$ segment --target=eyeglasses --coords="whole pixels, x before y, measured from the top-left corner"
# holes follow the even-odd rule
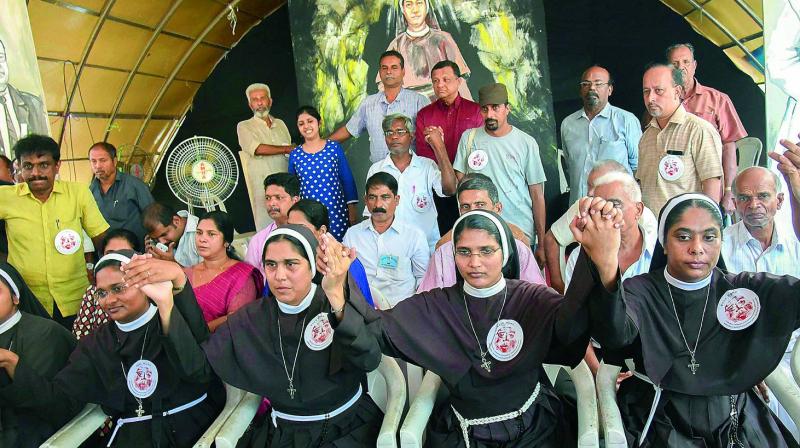
[[[476,252],[473,252],[467,249],[457,249],[454,254],[458,257],[466,259],[470,258],[474,255],[478,256],[478,258],[484,258],[488,257],[492,255],[502,248],[498,247],[493,249],[491,248],[482,248]]]
[[[94,295],[97,300],[105,300],[111,295],[119,296],[125,292],[129,287],[123,284],[119,284],[111,287],[108,291],[101,289],[97,289],[94,294]]]
[[[610,85],[610,83],[608,82],[601,82],[597,81],[593,82],[587,81],[583,81],[578,84],[582,88],[589,88],[593,86],[596,88],[599,88],[606,85]]]
[[[397,130],[390,130],[384,131],[384,135],[387,137],[391,137],[396,135],[400,137],[402,137],[410,133],[409,132],[409,131],[405,129],[399,129]]]

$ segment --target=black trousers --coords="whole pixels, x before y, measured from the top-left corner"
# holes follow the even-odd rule
[[[76,315],[66,316],[67,317],[62,316],[58,307],[54,302],[52,317],[53,315],[53,320],[71,332],[73,327],[73,324],[76,318]]]

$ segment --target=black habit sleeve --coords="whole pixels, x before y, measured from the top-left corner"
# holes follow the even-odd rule
[[[187,380],[199,383],[209,382],[213,374],[204,353],[195,339],[191,330],[178,308],[174,307],[171,313],[169,323],[169,331],[167,335],[161,334],[162,343],[166,350],[168,358],[181,377]]]
[[[345,307],[343,319],[340,323],[332,312],[327,316],[334,329],[338,349],[342,351],[343,358],[362,371],[369,372],[377,368],[381,360],[381,349],[377,340],[363,324],[363,319],[349,302]],[[357,299],[365,303],[363,299]]]
[[[175,308],[179,310],[184,320],[188,326],[195,340],[199,343],[206,341],[210,335],[210,331],[199,306],[194,293],[193,288],[187,277],[183,290],[174,295],[174,302]]]

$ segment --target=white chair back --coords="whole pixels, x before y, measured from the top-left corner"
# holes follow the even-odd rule
[[[746,137],[736,142],[739,155],[738,172],[740,172],[749,167],[757,165],[762,151],[763,145],[760,139],[756,137]]]

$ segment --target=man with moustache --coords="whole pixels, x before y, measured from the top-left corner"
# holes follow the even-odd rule
[[[7,58],[7,53],[4,42],[0,38],[0,154],[12,158],[14,144],[23,137],[29,134],[39,134],[44,135],[48,134],[45,111],[43,101],[37,96],[17,89],[9,83],[9,70]]]
[[[56,180],[60,167],[60,152],[58,144],[51,137],[33,134],[19,140],[14,147],[15,158],[19,160],[24,182],[11,186],[0,186],[0,220],[5,220],[9,247],[8,261],[18,269],[27,284],[54,320],[70,330],[80,304],[83,293],[89,285],[84,257],[82,236],[84,230],[92,238],[94,246],[102,250],[102,239],[109,226],[103,217],[86,184]]]
[[[396,217],[410,225],[418,227],[426,236],[429,248],[432,252],[440,236],[439,228],[437,224],[437,208],[432,197],[432,190],[440,197],[453,195],[456,188],[456,180],[452,165],[442,147],[435,148],[437,156],[436,161],[416,155],[410,151],[414,127],[411,119],[401,114],[392,114],[385,117],[382,125],[390,154],[382,161],[377,162],[370,167],[367,178],[380,171],[392,174],[398,181],[400,201]],[[365,209],[365,216],[370,213]]]
[[[374,304],[380,309],[388,309],[414,294],[427,268],[430,255],[426,238],[422,231],[397,219],[395,213],[400,201],[397,181],[391,174],[384,172],[377,172],[367,179],[365,197],[366,207],[370,213],[370,218],[348,229],[343,239],[344,246],[356,249],[356,257],[364,266],[373,295]]]
[[[414,120],[419,110],[430,103],[428,98],[416,92],[403,87],[403,80],[405,72],[405,62],[403,56],[395,50],[388,50],[379,56],[379,75],[384,90],[378,92],[365,98],[349,121],[330,135],[329,139],[337,141],[341,143],[353,136],[357,137],[366,130],[369,136],[370,144],[370,162],[374,163],[384,159],[389,153],[383,134],[382,123],[384,117],[389,114],[400,113]],[[412,141],[412,150],[416,149]]]
[[[510,124],[507,119],[510,111],[506,86],[500,83],[493,83],[479,89],[479,102],[485,126],[467,131],[461,136],[454,164],[456,175],[459,180],[467,173],[479,172],[489,177],[498,188],[503,208],[501,215],[505,220],[519,227],[532,242],[535,235],[539,241],[534,254],[540,267],[545,263],[544,243],[546,215],[543,186],[546,179],[540,158],[538,144],[534,138]]]
[[[255,234],[248,243],[244,261],[258,269],[262,273],[262,278],[266,278],[263,263],[263,254],[264,244],[274,229],[287,223],[289,210],[300,198],[300,181],[296,175],[284,172],[269,175],[264,181],[264,205],[272,221],[269,225]]]
[[[291,139],[288,128],[283,121],[270,115],[270,109],[273,102],[269,88],[266,84],[254,83],[246,88],[246,97],[254,116],[237,124],[237,132],[239,144],[242,150],[242,164],[247,167],[248,178],[247,185],[253,210],[256,229],[261,230],[272,222],[264,206],[263,201],[259,200],[261,187],[266,177],[274,173],[288,171],[288,155],[294,147],[291,143]]]
[[[460,90],[465,84],[458,63],[448,60],[444,60],[435,64],[431,71],[432,86],[437,100],[419,111],[416,118],[416,154],[438,162],[437,154],[444,150],[450,162],[454,161],[460,138],[466,130],[479,127],[483,124],[480,105],[460,95]],[[451,229],[459,215],[457,211],[458,205],[453,197],[442,197],[434,196],[434,202],[438,211],[439,230],[443,234]]]
[[[560,132],[569,175],[570,204],[587,194],[586,188],[588,175],[595,163],[601,160],[614,160],[622,164],[631,175],[638,168],[638,144],[642,133],[638,119],[631,113],[610,104],[608,98],[613,94],[614,83],[608,71],[604,67],[592,66],[583,72],[579,85],[583,108],[566,117],[562,122]]]
[[[90,185],[90,189],[101,212],[106,220],[112,228],[129,230],[135,234],[139,243],[143,242],[146,232],[142,224],[142,211],[154,201],[149,188],[140,180],[126,173],[117,171],[117,149],[109,142],[97,142],[89,149],[89,159],[95,176]]]
[[[711,123],[718,132],[722,142],[722,164],[724,173],[723,180],[725,185],[721,205],[728,214],[732,214],[736,208],[734,201],[734,194],[731,187],[737,172],[736,141],[748,136],[730,99],[727,95],[715,89],[700,84],[695,77],[697,65],[694,55],[694,47],[691,43],[674,44],[666,49],[667,62],[683,72],[683,107],[689,112]]]
[[[635,176],[640,182],[645,205],[655,212],[659,211],[670,198],[683,193],[702,192],[719,202],[721,198],[722,156],[722,145],[718,132],[705,120],[687,112],[681,103],[681,92],[683,81],[683,72],[667,64],[652,64],[643,74],[643,100],[652,118],[646,127],[639,143],[639,167]]]

